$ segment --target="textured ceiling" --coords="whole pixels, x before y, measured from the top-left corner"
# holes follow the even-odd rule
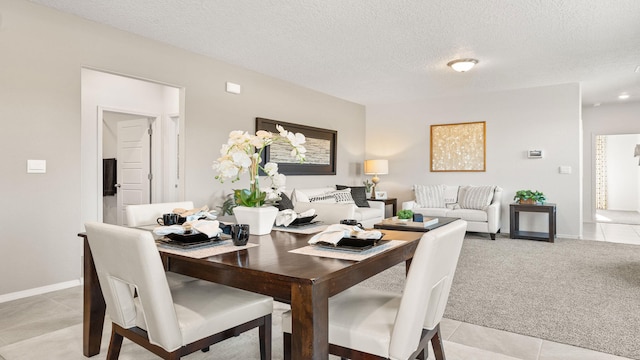
[[[435,97],[460,95],[577,82],[582,84],[584,105],[618,102],[617,96],[624,91],[631,95],[630,101],[640,101],[640,72],[633,72],[640,64],[640,1],[636,0],[441,0],[397,1],[389,0],[135,0],[31,0],[34,2],[234,64],[365,105]],[[455,73],[445,65],[449,60],[471,56],[481,62],[468,73]]]

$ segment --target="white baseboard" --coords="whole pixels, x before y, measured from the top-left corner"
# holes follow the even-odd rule
[[[0,303],[2,303],[32,296],[69,288],[81,285],[82,283],[81,279],[74,280],[60,283],[34,288],[17,292],[0,295]]]

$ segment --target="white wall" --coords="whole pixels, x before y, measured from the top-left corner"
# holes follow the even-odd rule
[[[585,107],[582,113],[584,142],[583,140],[584,183],[583,204],[585,217],[584,218],[586,222],[591,222],[595,220],[595,136],[600,135],[625,134],[640,134],[640,102],[630,102],[610,105],[606,104],[596,107]]]
[[[337,176],[290,177],[288,187],[360,182],[359,165],[364,159],[365,112],[362,106],[176,48],[21,0],[2,0],[0,40],[3,49],[0,58],[0,114],[4,127],[0,134],[3,156],[0,195],[4,205],[0,211],[3,233],[0,242],[0,302],[4,295],[76,280],[80,277],[82,246],[77,233],[83,231],[83,221],[97,218],[97,195],[90,192],[97,177],[97,160],[91,164],[92,154],[81,149],[81,137],[97,136],[95,129],[87,128],[81,121],[81,69],[85,67],[152,80],[184,89],[183,95],[185,131],[185,178],[186,198],[200,205],[214,205],[233,185],[215,182],[211,166],[229,132],[234,129],[253,130],[256,116],[338,130],[338,159]],[[26,174],[26,159],[47,159],[47,174]],[[242,95],[229,94],[224,91],[226,80],[242,85]]]
[[[635,211],[638,207],[638,186],[639,182],[638,173],[638,159],[633,156],[636,143],[640,145],[640,136],[637,134],[628,134],[624,135],[607,135],[607,182],[608,186],[607,203],[607,209],[612,210]]]
[[[502,232],[509,232],[508,204],[512,202],[516,190],[523,189],[541,190],[547,196],[548,202],[557,204],[558,235],[576,237],[581,234],[581,175],[580,90],[578,84],[561,85],[436,100],[424,100],[367,107],[367,158],[389,158],[389,174],[381,177],[380,190],[387,190],[390,196],[406,201],[413,198],[410,186],[414,184],[476,184],[495,184],[505,189],[502,204]],[[430,124],[486,121],[486,172],[455,172],[437,173],[429,171]],[[523,213],[523,229],[542,230],[547,225],[545,220],[534,216],[529,220]],[[527,159],[526,154],[527,149],[543,149],[544,159]],[[558,170],[561,165],[572,166],[573,174],[561,175]]]

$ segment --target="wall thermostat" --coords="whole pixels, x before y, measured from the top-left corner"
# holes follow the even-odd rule
[[[543,151],[541,150],[527,150],[528,158],[542,158],[543,156]]]

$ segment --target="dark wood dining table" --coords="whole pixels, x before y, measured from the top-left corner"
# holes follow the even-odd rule
[[[402,244],[380,252],[369,258],[360,261],[344,260],[293,253],[288,251],[306,246],[311,235],[298,234],[273,230],[269,235],[250,236],[250,242],[260,245],[254,247],[201,259],[162,252],[162,258],[167,270],[178,273],[270,296],[278,301],[290,304],[292,313],[292,359],[328,359],[328,298],[403,261],[409,265],[422,233],[403,231],[384,230],[384,240],[403,240]],[[83,354],[89,357],[99,354],[106,307],[94,265],[86,234],[79,234],[84,240],[84,275]]]

